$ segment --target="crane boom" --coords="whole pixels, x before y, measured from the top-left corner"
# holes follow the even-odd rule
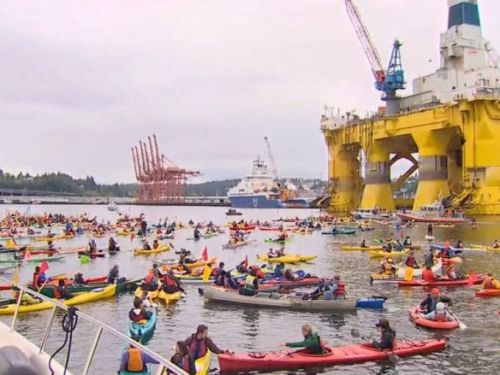
[[[266,145],[268,156],[270,160],[271,166],[271,170],[273,177],[277,183],[279,179],[276,166],[274,158],[272,152],[269,140],[268,141],[268,137],[264,137],[264,138]]]
[[[365,54],[369,62],[376,81],[376,86],[378,90],[381,90],[385,79],[385,71],[382,65],[380,56],[372,40],[367,28],[362,19],[358,9],[351,0],[345,0],[345,6],[359,40],[360,40],[362,46]]]

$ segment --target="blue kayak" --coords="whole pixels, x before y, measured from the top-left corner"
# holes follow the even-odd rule
[[[156,325],[157,315],[156,309],[153,309],[151,318],[147,322],[143,324],[134,322],[130,322],[129,331],[131,337],[136,336],[141,336],[140,343],[144,345],[147,344],[152,337],[154,333]]]
[[[363,309],[383,309],[386,298],[380,297],[368,297],[370,298],[366,298],[358,299],[356,303],[356,308]]]

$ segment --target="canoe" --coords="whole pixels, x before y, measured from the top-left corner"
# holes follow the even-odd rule
[[[500,289],[481,289],[481,290],[475,292],[476,297],[490,298],[491,297],[500,297]]]
[[[156,327],[157,315],[157,310],[153,308],[151,318],[147,322],[143,324],[134,322],[129,322],[129,333],[131,337],[136,336],[140,336],[140,344],[147,344],[152,337],[154,333]]]
[[[422,280],[418,279],[409,281],[399,281],[397,286],[404,287],[451,287],[468,286],[468,280],[466,277],[465,279],[453,280],[447,279],[443,279],[437,280],[433,282],[426,282]],[[474,280],[474,284],[481,284],[484,280],[484,276],[478,276],[477,280]]]
[[[158,249],[150,250],[146,250],[138,248],[134,249],[134,254],[135,256],[142,255],[146,255],[157,254],[165,252],[171,250],[171,249],[170,245],[161,245]]]
[[[215,301],[234,304],[275,308],[283,308],[300,311],[320,311],[324,312],[347,311],[354,311],[356,307],[356,301],[349,299],[327,300],[302,300],[300,296],[284,295],[276,293],[260,292],[255,296],[248,296],[240,295],[237,290],[233,290],[212,286],[206,286],[203,291],[205,301]]]
[[[164,301],[164,303],[168,305],[168,304],[176,301],[180,299],[181,297],[181,293],[180,291],[173,293],[167,293],[162,290],[159,292],[158,299]]]
[[[409,310],[409,318],[415,325],[431,329],[442,330],[450,330],[455,329],[459,327],[459,323],[455,320],[451,321],[441,322],[423,318],[418,312],[419,310],[419,306],[416,307]]]
[[[279,370],[287,370],[325,367],[343,364],[351,364],[376,361],[386,361],[390,355],[394,354],[400,357],[407,357],[415,355],[429,354],[437,351],[444,350],[447,346],[447,340],[443,339],[438,340],[434,339],[426,340],[398,341],[397,346],[393,351],[381,350],[375,348],[369,344],[353,344],[335,347],[325,347],[326,354],[315,355],[307,353],[305,350],[289,350],[270,352],[248,353],[220,354],[218,356],[220,369],[222,374],[255,371],[263,371],[267,372]]]
[[[318,256],[309,256],[305,255],[289,254],[284,256],[273,258],[269,258],[267,254],[260,254],[256,256],[258,260],[270,263],[288,263],[290,264],[310,261],[315,259]]]
[[[116,291],[116,285],[113,284],[102,289],[102,290],[79,294],[70,299],[60,301],[67,306],[73,306],[96,301],[114,296]],[[53,307],[53,303],[50,301],[44,301],[37,304],[29,305],[21,305],[19,309],[19,313],[25,313],[38,311],[50,309]],[[15,312],[16,304],[13,304],[5,306],[0,306],[0,315],[11,315]]]
[[[382,250],[373,250],[368,252],[370,258],[382,258],[389,257],[393,258],[400,257],[407,255],[409,252],[408,248],[404,250],[400,251],[391,250],[393,251],[389,252]]]
[[[361,309],[383,309],[386,298],[376,297],[369,297],[371,298],[366,298],[358,299],[356,302],[356,308]]]

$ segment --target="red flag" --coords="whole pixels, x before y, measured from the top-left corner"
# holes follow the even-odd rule
[[[204,261],[208,261],[208,251],[206,246],[205,246],[202,252],[202,258]]]
[[[40,268],[40,274],[45,272],[47,271],[49,267],[47,261],[45,260],[43,261],[42,262]]]
[[[468,282],[467,283],[468,287],[471,287],[478,279],[478,278],[477,274],[473,271],[471,271],[468,278]]]
[[[248,267],[248,257],[249,256],[245,255],[244,264],[245,267]]]

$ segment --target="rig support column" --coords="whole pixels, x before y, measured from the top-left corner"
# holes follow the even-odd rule
[[[361,208],[372,209],[376,207],[392,211],[395,209],[391,186],[390,175],[390,153],[387,147],[383,143],[383,141],[375,141],[371,144],[367,154],[367,159],[365,167],[365,185],[361,204]]]
[[[419,179],[413,209],[418,210],[421,206],[434,203],[436,201],[450,196],[450,191],[448,183],[448,146],[453,133],[450,128],[441,130],[418,131],[412,133],[414,140],[418,147],[419,153]]]

